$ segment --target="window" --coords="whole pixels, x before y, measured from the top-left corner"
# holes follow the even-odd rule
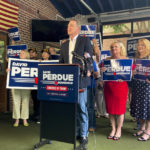
[[[131,32],[131,23],[122,23],[118,24],[113,24],[103,25],[103,36],[108,36],[117,35],[126,34],[130,34]]]
[[[143,33],[150,32],[150,20],[146,20],[144,21],[139,21],[133,22],[133,33]]]

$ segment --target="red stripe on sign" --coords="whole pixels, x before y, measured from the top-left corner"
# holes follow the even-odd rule
[[[35,77],[34,80],[35,80],[35,84],[38,84],[38,77]]]
[[[113,73],[114,77],[116,74],[114,71]]]
[[[53,91],[66,91],[64,92],[68,91],[68,87],[66,86],[57,86],[47,85],[46,88],[46,90]]]

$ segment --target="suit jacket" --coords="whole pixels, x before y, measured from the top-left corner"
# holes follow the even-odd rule
[[[86,52],[90,54],[91,58],[92,56],[92,49],[93,51],[89,38],[78,36],[76,40],[76,42],[74,52],[77,52],[75,53],[83,57],[84,57],[84,53]],[[60,57],[59,62],[62,63],[69,64],[69,40],[66,41],[66,42],[62,44],[60,52]],[[90,85],[90,78],[86,76],[82,77],[80,75],[79,82],[79,88],[85,88]],[[80,65],[83,63],[79,62],[81,61],[73,57],[72,62],[76,64],[80,64]],[[89,65],[89,69],[90,71],[90,67]]]

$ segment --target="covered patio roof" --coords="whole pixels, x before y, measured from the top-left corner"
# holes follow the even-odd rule
[[[68,18],[76,16],[78,14],[84,15],[88,15],[95,14],[95,15],[100,14],[111,13],[128,12],[136,10],[149,9],[150,7],[150,0],[50,0],[55,7],[60,13],[64,18]]]

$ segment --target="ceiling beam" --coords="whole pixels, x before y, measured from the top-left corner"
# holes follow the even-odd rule
[[[108,22],[121,20],[125,20],[132,19],[141,18],[150,17],[150,7],[146,7],[142,9],[136,8],[131,10],[133,11],[129,10],[131,9],[124,11],[116,11],[112,13],[101,13],[99,18],[97,18],[98,21],[103,22]]]
[[[92,9],[84,0],[80,0],[80,1],[91,13],[92,14],[93,14],[97,15]]]

